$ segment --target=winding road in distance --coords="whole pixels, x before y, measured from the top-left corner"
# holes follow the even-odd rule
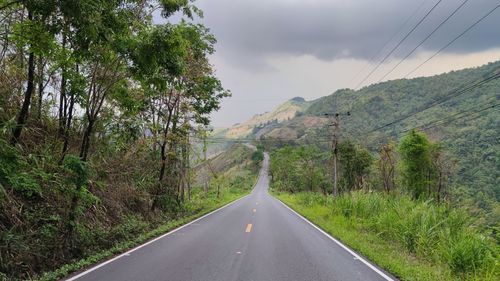
[[[268,193],[268,168],[269,158],[266,154],[258,182],[251,194],[201,218],[112,259],[104,262],[66,280],[93,281],[99,280],[116,281],[280,281],[338,280],[342,281],[397,280],[393,277],[323,232],[294,212]]]

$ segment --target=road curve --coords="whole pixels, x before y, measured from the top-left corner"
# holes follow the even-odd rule
[[[66,280],[93,281],[98,280],[119,281],[249,281],[337,280],[341,281],[396,280],[392,276],[372,264],[320,230],[268,194],[269,180],[267,174],[269,158],[267,154],[257,183],[251,194],[238,201],[157,239],[72,277]]]

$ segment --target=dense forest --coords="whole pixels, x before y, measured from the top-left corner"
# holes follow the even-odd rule
[[[43,0],[31,1],[0,0],[0,279],[33,278],[67,264],[57,271],[45,274],[43,279],[52,280],[132,246],[238,197],[248,191],[254,181],[256,172],[253,164],[238,165],[230,176],[224,176],[224,171],[208,176],[205,190],[194,182],[193,166],[197,165],[192,145],[205,137],[210,113],[218,109],[221,99],[230,95],[222,86],[207,58],[214,52],[215,38],[205,26],[182,20],[174,24],[165,20],[175,13],[188,20],[203,14],[187,0],[136,1],[132,0],[60,1]],[[153,24],[153,17],[161,17],[166,24]],[[251,153],[241,157],[239,162],[251,161]],[[209,182],[217,174],[217,184]]]

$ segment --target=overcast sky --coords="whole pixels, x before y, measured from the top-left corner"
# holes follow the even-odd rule
[[[213,126],[228,126],[245,120],[255,114],[270,110],[287,99],[299,96],[309,100],[330,94],[341,88],[354,88],[424,16],[439,0],[198,0],[195,4],[205,12],[202,21],[218,39],[217,52],[211,59],[224,86],[233,92],[233,96],[224,102],[220,111],[213,115]],[[500,7],[492,14],[443,52],[409,77],[427,76],[462,68],[481,65],[488,62],[500,59]],[[384,80],[389,80],[403,77],[411,70],[425,60],[476,21],[500,4],[500,0],[470,0],[420,48]],[[413,33],[363,85],[376,82],[460,5],[465,0],[441,0],[441,2]]]

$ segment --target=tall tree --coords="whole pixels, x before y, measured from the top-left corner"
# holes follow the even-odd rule
[[[356,145],[350,141],[345,141],[339,145],[339,157],[341,169],[341,181],[345,190],[350,191],[354,189],[359,189],[363,187],[365,178],[369,172],[371,165],[373,161],[373,157],[368,150],[358,145]]]
[[[398,149],[401,156],[401,165],[403,182],[416,199],[420,198],[426,194],[426,190],[429,183],[428,175],[430,170],[430,143],[427,137],[424,133],[412,130],[403,137],[399,145]]]
[[[19,6],[19,8],[26,11],[27,15],[25,19],[21,18],[19,22],[14,26],[13,39],[19,49],[28,53],[26,87],[23,100],[22,105],[17,116],[16,124],[13,129],[11,141],[13,145],[17,144],[21,136],[22,131],[27,121],[31,106],[32,97],[35,90],[35,83],[36,75],[35,70],[36,60],[35,56],[45,56],[53,49],[55,37],[51,24],[48,24],[48,18],[52,17],[56,9],[56,4],[52,1],[47,0],[43,1],[13,1],[4,5],[3,8],[14,6]]]
[[[388,192],[392,191],[395,187],[395,179],[396,157],[395,145],[392,141],[387,144],[382,146],[379,150],[379,154],[378,167],[385,191]]]

